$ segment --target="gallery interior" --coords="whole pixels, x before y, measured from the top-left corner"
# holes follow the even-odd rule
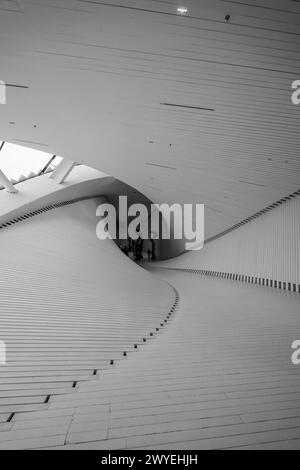
[[[300,83],[300,3],[293,0],[183,0],[4,0],[0,5],[0,449],[95,449],[99,450],[170,449],[300,449],[300,92],[297,100]],[[98,205],[110,203],[118,212],[120,196],[127,197],[128,205],[143,204],[150,209],[155,204],[204,205],[204,247],[187,251],[185,239],[165,238],[152,232],[141,246],[129,239],[99,239],[96,234]],[[164,219],[167,228],[174,223]]]

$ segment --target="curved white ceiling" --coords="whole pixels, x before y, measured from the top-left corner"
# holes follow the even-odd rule
[[[300,78],[300,3],[290,0],[191,0],[187,1],[129,0],[28,0],[0,2],[0,79],[8,84],[6,105],[0,105],[0,139],[65,156],[99,169],[118,178],[135,187],[155,202],[201,202],[206,204],[206,237],[212,236],[275,201],[300,188],[299,142],[300,107],[291,104],[291,82]],[[189,9],[189,16],[179,16],[176,11],[182,4]],[[229,23],[225,21],[225,15],[230,15]]]

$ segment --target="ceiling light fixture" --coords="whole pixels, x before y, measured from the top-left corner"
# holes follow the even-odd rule
[[[182,6],[177,8],[177,13],[183,15],[188,15],[189,12],[187,7]]]

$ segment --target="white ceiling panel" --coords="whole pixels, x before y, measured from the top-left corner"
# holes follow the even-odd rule
[[[19,143],[81,161],[116,177],[135,187],[155,202],[197,202],[206,204],[206,236],[211,237],[277,200],[300,188],[300,108],[291,104],[291,83],[300,77],[300,3],[292,0],[248,0],[242,1],[208,0],[171,1],[138,0],[108,0],[104,2],[88,0],[23,0],[16,2],[0,2],[0,79],[10,85],[7,89],[7,105],[0,105],[0,138],[13,143]],[[177,15],[178,6],[188,7],[188,15]]]

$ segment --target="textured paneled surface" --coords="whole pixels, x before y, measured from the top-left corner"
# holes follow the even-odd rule
[[[112,179],[103,173],[83,165],[74,168],[67,180],[62,186],[50,179],[48,174],[24,181],[17,185],[18,193],[13,196],[5,191],[1,191],[0,196],[0,224],[13,219],[15,217],[22,216],[31,211],[39,209],[51,204],[70,200],[96,196],[104,193]]]
[[[75,391],[78,381],[94,380],[101,370],[111,367],[111,363],[121,359],[150,337],[150,333],[164,320],[176,296],[171,288],[128,260],[112,241],[99,241],[96,236],[96,199],[52,210],[1,230],[0,241],[1,274],[0,281],[0,339],[7,344],[7,365],[0,368],[0,421],[5,421],[15,412],[43,409],[52,395]]]
[[[1,79],[11,85],[7,90],[7,106],[1,106],[0,123],[1,139],[58,154],[101,170],[135,187],[155,202],[191,202],[205,203],[207,207],[207,237],[217,234],[273,202],[299,189],[300,170],[299,153],[299,108],[291,103],[291,83],[300,76],[300,3],[292,0],[188,0],[189,16],[177,16],[179,1],[133,0],[21,0],[10,12],[0,6],[0,47]],[[230,21],[224,19],[229,13]]]
[[[190,252],[170,261],[159,263],[161,265],[173,268],[179,268],[205,270],[251,276],[299,285],[300,281],[300,195],[290,200],[234,231],[205,245],[203,250],[196,252]]]
[[[270,289],[236,284],[229,281],[195,276],[191,274],[159,271],[176,288],[180,296],[178,307],[170,322],[154,339],[114,367],[104,371],[95,380],[80,384],[74,393],[50,397],[46,410],[29,413],[17,413],[10,423],[11,429],[0,432],[0,448],[29,448],[56,447],[66,449],[121,449],[130,448],[173,449],[208,449],[249,447],[262,448],[270,446],[274,448],[289,447],[300,448],[300,384],[299,369],[291,364],[291,343],[296,339],[300,330],[299,295]]]

